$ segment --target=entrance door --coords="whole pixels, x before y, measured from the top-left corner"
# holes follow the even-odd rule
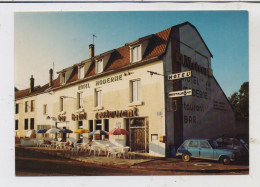
[[[127,138],[127,145],[131,147],[130,148],[131,151],[146,152],[149,150],[149,142],[147,141],[148,133],[148,129],[145,125],[146,120],[144,119],[146,118],[130,118],[132,119],[127,119],[126,127],[129,132],[129,136]]]

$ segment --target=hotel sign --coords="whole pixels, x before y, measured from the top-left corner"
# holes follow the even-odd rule
[[[187,89],[189,90],[183,90],[179,91],[169,92],[168,96],[171,98],[175,97],[179,97],[188,96],[192,95],[192,89]]]
[[[72,115],[72,120],[75,121],[82,120],[86,120],[87,119],[87,115],[85,111],[84,113],[80,114],[75,114],[77,115],[73,114]]]
[[[184,78],[191,77],[191,73],[192,75],[191,71],[185,71],[187,72],[182,72],[168,75],[168,80],[173,80],[180,79]]]

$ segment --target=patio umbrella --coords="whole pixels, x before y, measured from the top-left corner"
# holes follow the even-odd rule
[[[58,131],[61,133],[72,133],[72,131],[68,129],[62,129]]]
[[[112,135],[128,135],[129,133],[127,130],[123,129],[114,129],[112,130],[107,134]]]
[[[107,132],[102,130],[96,130],[92,131],[89,135],[94,136],[92,135],[98,134],[103,135],[107,135]]]
[[[45,129],[40,129],[35,132],[37,133],[46,133],[47,130]]]
[[[47,129],[46,133],[50,133],[54,134],[59,133],[60,129],[54,128],[52,128],[48,130]]]
[[[79,134],[85,133],[89,133],[91,132],[87,129],[78,129],[72,132],[75,133],[81,133]]]

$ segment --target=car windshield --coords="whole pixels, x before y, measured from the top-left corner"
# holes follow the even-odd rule
[[[218,147],[218,143],[214,140],[210,140],[208,141],[212,147],[213,148],[217,148]]]

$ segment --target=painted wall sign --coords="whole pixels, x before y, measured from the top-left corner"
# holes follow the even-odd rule
[[[168,96],[171,98],[174,97],[179,97],[188,96],[192,95],[192,90],[190,89],[188,90],[183,90],[179,91],[169,92]]]
[[[182,72],[168,75],[168,80],[173,80],[180,79],[184,78],[191,77],[191,73],[192,75],[191,71],[185,71],[187,72]]]
[[[114,76],[99,80],[96,81],[96,86],[97,86],[109,83],[115,82],[123,79],[121,78],[123,77],[121,73],[120,75],[118,75]]]
[[[89,83],[86,83],[78,86],[78,90],[80,90],[90,88],[90,87]]]
[[[72,120],[75,121],[82,120],[86,120],[87,119],[87,115],[85,111],[84,113],[80,114],[72,114]]]
[[[65,122],[66,120],[66,116],[60,115],[58,115],[58,120],[62,122]]]
[[[181,53],[176,53],[175,58],[176,56],[176,62],[181,64],[185,67],[190,68],[188,69],[194,70],[201,73],[205,75],[209,75],[209,69],[201,66],[196,62],[191,62],[191,58],[185,55],[179,54]]]
[[[95,116],[97,118],[95,119],[108,118],[112,118],[127,117],[133,117],[138,116],[137,109],[138,108],[133,108],[135,109],[124,110],[108,111],[108,110],[104,112],[97,112]]]

